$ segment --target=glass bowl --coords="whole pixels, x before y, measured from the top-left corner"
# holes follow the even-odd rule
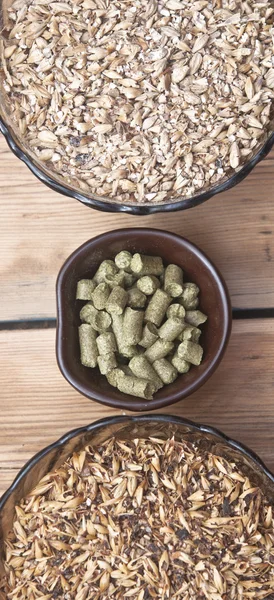
[[[147,215],[159,212],[165,212],[183,210],[199,205],[220,192],[227,190],[239,183],[246,177],[259,161],[267,155],[274,143],[274,132],[269,135],[265,134],[264,138],[252,157],[238,172],[222,180],[212,187],[203,188],[200,193],[193,196],[182,196],[173,202],[168,201],[156,204],[150,203],[122,203],[116,202],[111,199],[101,197],[83,190],[79,187],[67,183],[65,178],[59,175],[36,158],[30,147],[26,143],[11,115],[9,100],[3,86],[4,70],[0,59],[0,130],[5,137],[9,146],[16,156],[25,163],[38,179],[52,189],[62,194],[76,199],[89,207],[106,212],[124,212],[139,215]],[[5,25],[8,20],[8,9],[11,5],[13,0],[0,0],[0,44],[5,34]]]
[[[201,250],[184,238],[166,231],[144,228],[131,228],[111,231],[93,238],[74,251],[61,268],[57,282],[57,332],[56,351],[59,368],[66,379],[78,391],[93,400],[122,410],[143,411],[152,410],[168,406],[190,395],[206,382],[216,369],[224,354],[230,336],[231,326],[231,310],[229,296],[224,280],[216,268]],[[79,279],[92,277],[101,262],[106,259],[113,259],[120,250],[161,256],[165,264],[176,263],[185,271],[185,279],[197,284],[200,289],[200,308],[209,318],[203,329],[201,344],[204,349],[204,357],[202,363],[185,374],[180,376],[171,384],[160,389],[151,401],[124,394],[109,384],[105,376],[101,375],[98,369],[90,369],[81,365],[78,338],[79,313],[82,303],[76,300],[76,286]]]
[[[200,425],[181,418],[167,415],[144,415],[130,417],[126,416],[105,418],[84,427],[72,430],[55,442],[42,450],[31,459],[21,470],[10,487],[0,500],[0,596],[1,600],[7,600],[3,590],[5,579],[5,574],[3,562],[4,556],[4,541],[12,526],[16,506],[47,473],[59,467],[74,451],[78,451],[87,444],[98,445],[113,436],[119,439],[131,439],[151,436],[166,439],[174,435],[176,440],[186,439],[191,441],[202,440],[202,447],[206,451],[210,450],[218,455],[233,461],[240,461],[241,469],[251,480],[254,485],[260,487],[270,500],[274,501],[274,476],[266,467],[258,456],[242,444],[230,439],[218,430],[209,426]]]

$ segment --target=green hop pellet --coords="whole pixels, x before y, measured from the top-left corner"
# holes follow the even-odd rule
[[[185,324],[184,328],[180,335],[178,336],[178,340],[181,341],[192,341],[192,326]]]
[[[123,312],[127,302],[128,295],[126,291],[121,287],[120,286],[116,286],[112,290],[107,302],[106,309],[106,310],[112,314],[115,314],[122,315]]]
[[[94,280],[97,284],[101,283],[106,281],[105,280],[106,276],[115,275],[118,271],[118,269],[113,260],[104,260],[100,265],[97,271],[94,276]]]
[[[184,285],[182,294],[180,298],[180,301],[187,311],[190,307],[191,309],[191,305],[194,301],[198,302],[197,295],[198,297],[199,291],[199,287],[194,283],[190,283],[188,282],[184,284]]]
[[[154,364],[155,360],[157,360],[163,358],[169,354],[173,349],[174,347],[174,343],[160,339],[158,339],[151,347],[146,350],[144,354],[149,362]]]
[[[93,280],[89,279],[83,279],[79,281],[78,280],[77,286],[76,299],[81,300],[91,300],[93,292],[96,286],[95,282]]]
[[[175,303],[169,306],[166,312],[166,316],[169,318],[178,318],[183,320],[185,316],[185,309],[181,304]]]
[[[175,367],[180,374],[183,374],[188,372],[190,368],[190,363],[183,359],[178,356],[178,352],[175,352],[175,353],[171,360],[172,365]]]
[[[156,360],[153,364],[153,367],[164,384],[167,385],[174,382],[178,376],[178,372],[175,366],[170,363],[166,358]]]
[[[130,270],[131,265],[132,255],[129,251],[124,250],[120,252],[115,256],[115,262],[116,266],[120,269],[127,270],[125,271]]]
[[[98,312],[95,316],[94,314],[94,319],[92,320],[92,324],[94,328],[95,329],[99,332],[103,332],[107,330],[108,330],[111,325],[112,320],[110,315],[105,311],[98,311]]]
[[[111,325],[112,321],[112,319],[110,315],[105,311],[100,311],[96,317],[95,319],[95,323],[94,328],[96,328],[95,325],[97,326],[98,330],[98,332],[102,332],[109,329]]]
[[[109,353],[113,353],[117,351],[117,347],[115,337],[113,333],[111,332],[105,332],[98,336],[96,340],[98,350],[100,355],[104,355]]]
[[[125,275],[123,271],[119,271],[118,273],[111,275],[113,274],[106,275],[105,277],[105,281],[109,286],[112,289],[116,286],[124,287],[124,283]]]
[[[119,366],[111,371],[107,374],[107,378],[108,382],[114,387],[117,387],[118,379],[124,376],[125,375],[132,377],[132,373],[130,369],[127,365],[119,365]]]
[[[205,314],[198,310],[195,310],[191,311],[186,311],[185,321],[189,324],[193,326],[197,327],[201,324],[205,323],[207,321],[207,317]]]
[[[80,356],[81,363],[85,366],[95,368],[97,364],[98,352],[96,341],[97,334],[91,325],[87,324],[81,324],[78,329],[79,334]]]
[[[89,302],[83,306],[80,312],[80,317],[81,321],[83,321],[92,325],[94,318],[94,314],[98,313],[97,312],[97,308],[96,310],[92,302]]]
[[[153,323],[148,322],[145,326],[143,330],[143,334],[141,339],[139,343],[139,345],[145,348],[148,348],[152,346],[156,341],[159,337],[158,335],[158,331],[156,327]]]
[[[199,304],[199,300],[200,299],[196,298],[194,300],[188,303],[186,310],[196,310],[198,308]]]
[[[123,315],[112,314],[112,327],[115,337],[119,353],[123,356],[127,358],[131,358],[137,354],[138,354],[138,349],[133,345],[129,345],[125,343],[123,332]]]
[[[167,341],[172,341],[176,339],[184,329],[184,323],[181,319],[173,317],[172,318],[168,318],[163,325],[159,328],[158,333],[159,337]]]
[[[106,375],[111,371],[117,367],[117,363],[115,354],[112,352],[108,353],[103,356],[99,355],[97,360],[99,369],[102,375]]]
[[[191,341],[195,342],[193,343],[198,343],[202,332],[201,329],[197,328],[198,327],[194,327],[192,328],[191,337]]]
[[[124,376],[125,374],[123,370],[119,367],[112,370],[107,373],[107,379],[110,385],[114,386],[112,387],[117,387],[117,383],[119,378]]]
[[[171,264],[166,267],[165,271],[164,284],[164,290],[173,298],[177,298],[182,294],[183,290],[183,273],[182,269],[178,266],[173,264]]]
[[[110,293],[110,289],[109,285],[103,282],[103,283],[98,284],[93,293],[92,298],[93,303],[95,308],[99,310],[102,310],[106,308],[107,301],[109,297]]]
[[[183,341],[178,347],[177,351],[179,357],[196,366],[200,365],[200,364],[202,360],[203,352],[203,348],[198,344],[194,343],[190,341]]]
[[[137,288],[147,296],[150,295],[154,294],[156,290],[160,287],[160,282],[158,278],[154,276],[145,275],[147,276],[140,277],[137,282]]]
[[[143,379],[133,376],[125,375],[117,378],[117,388],[122,392],[126,394],[144,398],[148,400],[152,399],[155,392],[155,388],[152,382],[142,378]]]
[[[129,307],[134,308],[144,308],[146,304],[147,300],[147,299],[146,295],[141,292],[137,287],[134,287],[127,290],[128,294],[128,298],[127,303]]]
[[[123,324],[123,332],[124,340],[127,345],[134,345],[138,344],[142,337],[143,326],[144,312],[139,310],[135,310],[127,306],[124,313]]]
[[[103,311],[98,311],[90,302],[81,309],[80,314],[80,319],[90,324],[95,330],[100,332],[105,330],[110,327],[112,321],[111,317],[107,312]]]
[[[178,337],[178,340],[181,341],[189,340],[195,342],[196,344],[199,340],[201,334],[201,330],[200,329],[190,325],[185,324],[185,326],[182,332]]]
[[[162,379],[159,376],[145,356],[141,355],[132,358],[129,363],[129,366],[133,374],[139,378],[144,378],[150,381],[154,384],[156,391],[162,387],[163,387]]]
[[[148,321],[159,327],[163,320],[166,312],[171,302],[171,298],[164,290],[158,289],[151,298],[147,307],[145,314],[145,321]]]
[[[164,272],[164,268],[162,258],[157,256],[152,256],[142,255],[136,252],[133,256],[131,263],[131,268],[132,272],[140,276],[148,275],[152,275],[159,276]]]

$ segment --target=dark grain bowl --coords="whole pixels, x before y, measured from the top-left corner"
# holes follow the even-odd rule
[[[78,451],[87,444],[98,445],[113,436],[119,439],[133,439],[139,437],[146,438],[150,436],[166,439],[174,435],[176,440],[201,440],[205,451],[211,451],[218,455],[233,461],[240,461],[241,468],[256,486],[260,487],[270,501],[274,501],[274,476],[266,467],[257,455],[241,444],[229,438],[219,431],[209,426],[199,425],[181,418],[165,415],[144,415],[131,417],[113,417],[100,420],[89,425],[69,432],[60,439],[42,450],[31,459],[21,470],[10,487],[0,500],[0,546],[1,550],[0,563],[0,600],[6,600],[6,595],[1,589],[5,581],[5,574],[3,562],[4,556],[4,541],[12,526],[16,506],[47,473],[59,467],[74,451]]]
[[[216,268],[200,249],[185,239],[172,233],[155,229],[133,228],[111,231],[91,239],[77,249],[67,260],[61,269],[57,281],[57,332],[56,351],[59,368],[67,381],[81,393],[91,399],[116,408],[137,411],[152,410],[168,406],[191,394],[207,381],[221,361],[230,336],[231,324],[231,312],[229,296],[224,280]],[[125,395],[109,385],[106,377],[101,375],[98,369],[90,369],[81,365],[78,339],[79,311],[80,302],[75,300],[77,280],[92,277],[102,260],[113,258],[122,249],[152,255],[161,255],[165,264],[174,263],[182,267],[185,273],[185,279],[197,284],[200,289],[200,308],[209,318],[203,329],[201,344],[204,349],[204,357],[200,366],[192,368],[187,374],[182,375],[173,383],[164,387],[155,394],[153,401]]]

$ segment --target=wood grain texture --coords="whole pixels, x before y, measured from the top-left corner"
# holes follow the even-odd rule
[[[114,410],[91,401],[80,395],[64,380],[57,367],[54,354],[55,330],[31,330],[27,331],[0,331],[0,344],[2,349],[0,387],[1,424],[0,429],[0,495],[12,481],[17,472],[32,455],[72,428],[85,425],[99,418],[117,414]],[[227,352],[220,367],[206,384],[192,396],[165,410],[159,411],[182,416],[218,427],[227,434],[250,446],[259,453],[270,469],[274,470],[274,381],[273,366],[274,320],[234,321],[232,335]]]
[[[0,267],[2,304],[1,309],[1,320],[55,317],[55,282],[58,271],[67,256],[79,245],[88,239],[103,232],[120,227],[138,226],[159,227],[181,234],[200,246],[214,261],[226,277],[234,308],[274,307],[273,265],[274,258],[274,153],[264,160],[245,181],[234,189],[216,197],[201,206],[191,210],[166,215],[160,214],[148,217],[136,217],[123,214],[106,214],[87,208],[76,201],[62,196],[50,190],[33,176],[26,166],[17,159],[8,148],[4,139],[0,136],[0,212],[1,216]]]

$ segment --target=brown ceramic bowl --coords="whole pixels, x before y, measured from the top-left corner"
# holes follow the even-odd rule
[[[56,346],[57,362],[62,373],[69,383],[82,394],[93,400],[116,408],[135,411],[152,410],[168,406],[191,394],[206,382],[217,367],[223,356],[230,335],[231,325],[231,310],[228,292],[222,277],[216,268],[200,249],[185,239],[172,233],[155,229],[141,228],[133,228],[110,231],[88,241],[72,253],[61,269],[57,281],[57,335]],[[79,313],[81,303],[75,299],[77,281],[83,278],[91,278],[103,260],[113,258],[122,249],[152,255],[160,255],[166,264],[175,263],[183,268],[186,280],[196,283],[200,289],[200,308],[208,316],[208,320],[204,326],[201,341],[204,351],[204,357],[200,366],[191,368],[187,374],[180,375],[174,383],[164,387],[156,393],[153,399],[148,401],[134,396],[129,396],[120,392],[109,384],[105,376],[101,375],[98,369],[91,369],[81,365],[78,338]]]

